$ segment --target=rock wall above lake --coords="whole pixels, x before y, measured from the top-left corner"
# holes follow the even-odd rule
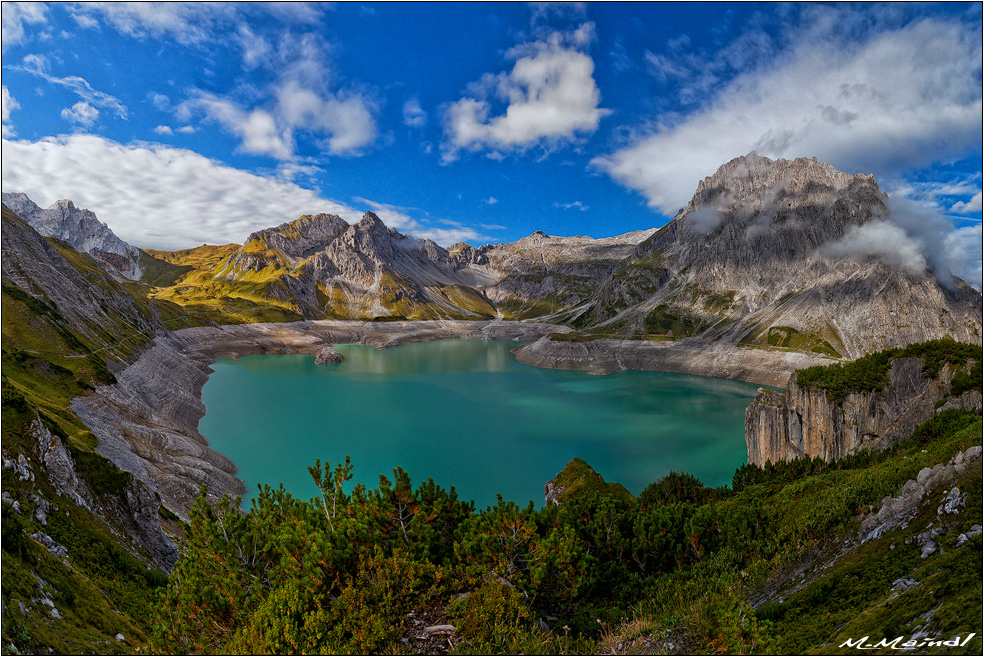
[[[936,378],[929,378],[923,374],[923,360],[916,358],[897,358],[888,370],[889,385],[882,391],[865,391],[850,393],[843,401],[832,401],[824,389],[799,387],[796,372],[790,376],[785,393],[761,390],[747,410],[745,428],[749,463],[758,465],[804,457],[819,457],[829,462],[868,448],[883,448],[910,436],[916,427],[946,408],[961,408],[981,412],[982,394],[974,389],[956,397],[949,397],[950,384],[957,369],[945,364]]]

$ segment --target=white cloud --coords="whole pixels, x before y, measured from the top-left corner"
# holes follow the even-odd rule
[[[461,150],[476,151],[485,149],[496,153],[522,151],[534,146],[551,149],[576,139],[578,134],[592,133],[597,129],[600,119],[611,112],[600,107],[600,93],[593,77],[594,61],[584,51],[593,38],[593,24],[586,23],[571,32],[552,32],[536,41],[519,45],[508,52],[506,56],[516,60],[511,72],[485,75],[469,87],[468,95],[447,106],[444,111],[444,129],[443,158],[445,162],[453,161]],[[506,107],[496,115],[491,98]]]
[[[307,164],[303,164],[291,161],[292,162],[283,162],[278,165],[276,169],[276,175],[282,180],[292,182],[299,178],[303,178],[316,183],[317,174],[324,173],[324,169],[315,165]]]
[[[826,245],[823,250],[828,254],[835,257],[847,257],[855,259],[863,259],[869,257],[875,257],[892,266],[899,267],[914,275],[919,275],[926,271],[927,263],[916,244],[903,229],[887,221],[881,220],[874,220],[859,226],[850,226],[842,239]]]
[[[96,90],[84,79],[78,76],[57,77],[47,73],[48,64],[46,56],[30,54],[24,57],[22,66],[12,66],[12,68],[32,74],[54,84],[65,87],[80,97],[89,105],[111,109],[119,118],[127,119],[127,109],[118,98],[109,94]]]
[[[61,111],[62,118],[68,121],[84,127],[91,127],[100,115],[98,109],[83,101],[75,103],[71,108],[66,108]]]
[[[280,159],[289,159],[293,154],[293,144],[291,130],[279,128],[271,114],[265,110],[257,109],[250,111],[245,110],[229,100],[206,92],[198,92],[195,96],[178,106],[177,117],[182,120],[189,120],[195,113],[203,113],[209,119],[219,123],[230,132],[241,138],[243,151],[250,153],[268,155]]]
[[[967,232],[955,231],[951,222],[943,216],[938,205],[932,201],[911,199],[899,194],[890,197],[887,203],[890,213],[885,219],[904,230],[929,266],[936,274],[941,283],[948,286],[950,274],[955,275],[969,282],[974,278],[974,268],[954,246],[963,243],[967,238]],[[981,246],[979,241],[976,248],[977,272],[980,268],[981,254]]]
[[[945,247],[949,255],[952,271],[976,289],[982,292],[982,255],[982,225],[978,224],[958,229],[946,236]]]
[[[47,6],[37,2],[3,2],[0,9],[2,20],[2,49],[22,43],[25,39],[25,24],[47,24]]]
[[[562,209],[577,209],[581,211],[588,211],[590,207],[579,201],[573,201],[575,202],[566,203],[554,202],[551,207]]]
[[[242,140],[242,151],[266,155],[283,160],[294,158],[297,134],[302,132],[311,136],[321,148],[333,155],[358,155],[376,139],[378,132],[374,116],[376,106],[368,96],[352,91],[332,91],[328,85],[329,74],[322,43],[311,33],[295,39],[288,34],[283,39],[275,57],[264,60],[264,64],[276,72],[277,80],[259,94],[264,101],[259,106],[251,108],[232,98],[197,90],[176,108],[176,116],[185,122],[200,114],[218,123]]]
[[[427,114],[422,108],[418,99],[412,98],[404,102],[403,111],[403,120],[405,125],[418,128],[423,127],[427,122]]]
[[[77,21],[97,22],[96,16],[122,33],[135,38],[168,36],[183,44],[200,43],[208,38],[212,28],[218,21],[231,18],[237,10],[233,3],[166,2],[162,3],[128,2],[86,2],[74,6],[73,17]]]
[[[882,32],[852,46],[838,31],[838,21],[831,19],[789,37],[793,45],[769,61],[734,78],[702,108],[686,117],[662,117],[647,134],[635,137],[629,146],[592,162],[620,183],[643,194],[651,206],[671,216],[690,199],[699,179],[711,174],[722,163],[753,150],[771,157],[815,156],[849,172],[873,172],[883,180],[913,169],[964,156],[981,145],[981,30],[937,19],[926,19],[903,28]]]
[[[154,128],[154,132],[158,134],[165,135],[170,135],[174,133],[171,127],[166,125],[159,125]]]
[[[70,198],[79,206],[91,209],[123,239],[141,248],[181,249],[204,244],[241,243],[249,233],[317,212],[335,213],[351,223],[359,221],[366,206],[376,211],[386,224],[416,237],[433,239],[445,247],[459,241],[485,239],[472,227],[436,228],[420,224],[402,208],[358,198],[359,209],[323,197],[318,191],[306,188],[284,178],[315,171],[302,165],[280,170],[280,175],[263,176],[232,168],[191,151],[152,143],[120,144],[96,135],[78,134],[44,139],[36,142],[3,139],[2,156],[6,162],[17,161],[18,167],[2,167],[2,185],[5,191],[22,191],[43,208],[59,199]]]
[[[979,290],[981,289],[981,224],[956,230],[933,201],[908,198],[902,193],[888,198],[888,214],[857,227],[851,226],[842,239],[823,247],[824,252],[836,256],[862,260],[868,257],[875,257],[890,265],[904,269],[913,274],[920,274],[929,269],[943,286],[950,287],[952,275],[961,278]]]
[[[71,16],[82,29],[99,29],[99,24],[98,20],[88,15],[76,13],[70,10],[69,11]]]
[[[251,69],[261,65],[267,62],[271,55],[272,49],[269,43],[261,36],[256,34],[244,23],[239,25],[236,37],[237,41],[243,50],[243,61],[244,65],[247,69]]]
[[[369,207],[388,227],[396,229],[405,234],[409,234],[416,238],[430,239],[442,246],[447,247],[456,243],[470,240],[475,241],[487,241],[487,238],[474,229],[453,221],[443,220],[438,223],[453,226],[449,228],[440,228],[422,225],[419,221],[411,217],[407,208],[387,204],[356,196],[352,201]]]
[[[195,133],[195,127],[188,125],[177,128],[177,132],[185,134],[191,134]]]
[[[166,111],[170,109],[170,98],[166,95],[153,92],[148,92],[147,97],[152,103],[155,108],[161,111]]]
[[[12,126],[8,123],[11,112],[19,108],[19,103],[14,99],[5,85],[2,85],[2,137],[12,137],[16,134]]]
[[[531,23],[535,24],[540,23],[545,23],[555,19],[579,19],[585,17],[587,13],[587,2],[531,2],[532,14]]]
[[[982,192],[978,190],[969,201],[955,203],[950,209],[951,212],[962,214],[980,212],[982,211]]]
[[[492,196],[488,197],[490,198],[485,199],[485,203],[489,205],[494,205],[499,203],[498,199]]]
[[[92,210],[124,240],[140,247],[173,249],[193,247],[204,243],[219,244],[242,241],[250,232],[292,220],[303,214],[326,212],[338,214],[348,221],[358,221],[362,214],[346,205],[325,198],[319,193],[273,176],[261,176],[227,166],[188,150],[148,143],[120,144],[95,135],[80,134],[48,138],[37,142],[3,140],[2,155],[5,162],[18,162],[17,167],[3,166],[2,185],[5,191],[22,191],[42,207],[64,197]]]

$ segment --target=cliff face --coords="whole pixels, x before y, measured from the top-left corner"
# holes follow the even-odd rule
[[[23,193],[6,193],[2,194],[2,203],[41,234],[63,240],[79,251],[86,252],[112,269],[133,280],[139,280],[141,274],[139,250],[122,240],[105,224],[99,221],[93,211],[78,208],[69,200],[60,200],[45,210],[40,208]]]
[[[64,496],[80,507],[93,512],[135,553],[142,551],[160,568],[170,569],[178,553],[162,532],[158,516],[161,500],[151,484],[138,476],[114,492],[95,489],[86,480],[94,476],[91,456],[80,462],[73,454],[87,454],[85,434],[68,437],[65,427],[74,432],[78,427],[62,399],[67,390],[81,392],[101,381],[114,380],[111,370],[120,373],[130,359],[135,359],[148,339],[168,333],[160,318],[129,295],[119,279],[88,256],[59,244],[55,246],[5,207],[2,214],[2,263],[4,306],[4,366],[5,426],[8,419],[7,396],[21,397],[23,412],[33,414],[35,420],[23,430],[4,434],[4,462],[9,454],[36,454],[37,476],[47,478],[57,495],[51,498],[38,486],[29,497],[46,513],[59,506],[58,498]]]
[[[950,384],[957,369],[945,364],[935,379],[924,376],[922,358],[898,358],[893,361],[888,372],[889,385],[881,392],[851,392],[843,401],[831,401],[825,390],[799,387],[796,372],[791,375],[784,394],[762,389],[746,411],[745,429],[749,463],[758,465],[804,457],[819,457],[831,461],[864,449],[885,447],[910,436],[915,428],[942,410],[956,407],[980,412],[982,405],[981,392],[969,391],[958,397],[949,397]]]

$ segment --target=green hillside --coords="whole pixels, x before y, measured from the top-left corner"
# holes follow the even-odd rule
[[[894,637],[921,631],[931,637],[978,632],[968,645],[947,654],[978,654],[981,649],[981,535],[957,546],[959,536],[981,522],[981,470],[978,463],[928,495],[909,524],[866,543],[859,534],[859,521],[921,471],[981,442],[981,417],[962,411],[947,411],[919,428],[910,439],[885,452],[859,454],[831,464],[810,460],[738,470],[733,486],[710,490],[691,477],[676,472],[635,498],[601,480],[583,461],[573,460],[557,479],[573,491],[540,511],[500,499],[497,505],[478,511],[429,480],[415,487],[401,469],[372,489],[343,490],[351,465],[311,468],[324,496],[308,501],[295,499],[282,488],[263,487],[245,516],[230,501],[213,508],[200,499],[192,515],[184,556],[157,604],[153,649],[165,653],[401,653],[418,651],[472,654],[664,653],[829,654],[849,637]],[[938,526],[938,552],[922,559],[916,536],[930,525]],[[953,485],[967,494],[957,513],[941,517],[936,510]],[[907,576],[918,583],[902,593],[892,591],[893,583]],[[449,637],[422,631],[441,624],[455,627]]]

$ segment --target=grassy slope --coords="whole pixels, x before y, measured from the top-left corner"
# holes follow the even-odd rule
[[[35,478],[25,481],[5,470],[2,487],[22,508],[20,515],[3,504],[3,631],[5,652],[50,650],[62,654],[130,652],[147,641],[147,623],[152,589],[165,581],[161,572],[147,570],[93,513],[57,493],[45,476],[31,428],[39,418],[68,445],[80,472],[97,495],[118,496],[120,479],[131,477],[94,452],[95,438],[67,406],[71,399],[106,379],[105,364],[89,345],[53,317],[39,314],[4,290],[3,297],[3,403],[2,440],[5,460],[25,456]],[[56,558],[28,535],[41,530],[70,551],[67,563]],[[32,513],[36,507],[50,505],[45,525]],[[60,617],[55,618],[41,600],[51,598]],[[127,641],[116,642],[115,634],[122,633]]]
[[[166,581],[165,575],[144,565],[147,557],[87,509],[57,492],[47,477],[33,430],[41,421],[67,446],[79,474],[96,496],[98,506],[115,507],[132,477],[95,452],[96,438],[68,407],[71,399],[100,384],[114,381],[110,369],[135,356],[152,337],[149,324],[153,317],[174,328],[202,322],[201,318],[189,317],[175,305],[149,299],[147,285],[111,278],[90,256],[76,252],[61,241],[47,240],[88,283],[101,289],[105,299],[121,299],[120,308],[136,307],[136,316],[107,311],[108,321],[71,326],[48,299],[31,296],[4,278],[2,293],[2,440],[4,461],[24,458],[34,477],[23,479],[5,468],[1,488],[22,508],[19,514],[8,504],[3,504],[3,652],[52,652],[63,654],[133,652],[146,643],[153,590]],[[68,560],[57,559],[29,535],[41,531],[68,549]],[[20,230],[19,219],[4,211],[5,230]],[[51,600],[59,615],[55,616],[44,600]],[[125,637],[122,643],[114,638],[117,632]]]
[[[720,519],[741,516],[741,510],[758,510],[758,531],[722,522],[720,529],[737,535],[692,567],[663,578],[652,588],[651,597],[635,610],[635,618],[609,629],[598,647],[616,654],[654,654],[671,639],[695,652],[802,654],[832,654],[845,639],[870,635],[875,641],[923,630],[931,637],[979,633],[967,648],[946,654],[980,654],[982,605],[980,536],[956,550],[956,537],[981,521],[981,474],[978,466],[931,495],[909,526],[860,546],[857,533],[861,516],[876,509],[883,495],[894,495],[923,468],[951,459],[956,452],[981,443],[982,424],[979,418],[966,428],[936,437],[927,445],[913,439],[863,467],[850,467],[850,459],[809,476],[784,475],[782,465],[762,482],[747,487],[731,498],[704,506],[702,511]],[[954,484],[969,495],[959,514],[948,518],[939,541],[943,551],[922,560],[914,536],[936,521],[939,501]],[[907,575],[921,584],[898,596],[891,591],[892,582]],[[752,598],[761,601],[756,610],[747,603]]]
[[[278,285],[277,280],[284,272],[271,266],[260,272],[251,272],[241,280],[231,280],[223,277],[229,270],[229,257],[239,249],[239,245],[230,244],[220,246],[204,245],[196,248],[174,251],[146,250],[148,254],[160,261],[185,272],[170,283],[151,293],[153,299],[173,303],[191,315],[224,324],[295,321],[302,318],[295,303],[278,299],[278,295],[271,294],[271,286]]]

